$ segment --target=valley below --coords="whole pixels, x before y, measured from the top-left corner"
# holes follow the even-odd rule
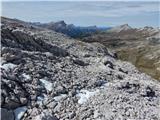
[[[122,25],[111,29],[105,32],[102,32],[85,38],[84,37],[82,41],[91,42],[97,42],[101,43],[107,47],[111,49],[116,53],[118,58],[122,60],[131,62],[133,64],[142,72],[144,72],[156,79],[159,80],[160,80],[160,30],[157,28],[148,27],[140,28],[132,28],[126,24],[127,25]]]

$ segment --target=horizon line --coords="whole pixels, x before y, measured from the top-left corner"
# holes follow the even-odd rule
[[[53,22],[56,22],[54,23],[61,21],[63,21],[68,25],[72,24],[77,27],[87,27],[96,26],[98,28],[111,28],[121,26],[127,24],[128,24],[128,27],[129,25],[132,29],[139,28],[149,27],[156,28],[160,29],[160,26],[154,26],[150,25],[142,26],[133,26],[128,23],[126,23],[115,25],[107,25],[109,26],[105,25],[101,26],[97,25],[96,24],[87,26],[86,25],[82,25],[78,24],[80,25],[72,23],[68,23],[64,20],[53,21],[47,22],[33,21],[26,21],[21,19],[15,18],[13,18],[5,16],[0,15],[0,19],[3,18],[12,19],[19,20],[25,22],[29,22],[34,23],[38,22],[42,24]]]

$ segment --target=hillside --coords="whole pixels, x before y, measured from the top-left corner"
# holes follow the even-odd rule
[[[1,30],[1,44],[2,46],[1,55],[1,114],[2,120],[111,120],[120,119],[151,120],[159,120],[160,118],[159,114],[160,86],[159,82],[147,75],[138,71],[132,64],[116,59],[116,55],[103,45],[99,43],[87,43],[70,38],[65,35],[46,29],[34,26],[31,26],[22,21],[5,18],[2,17]]]
[[[160,29],[156,28],[149,27],[139,28],[132,28],[128,25],[126,24],[124,25],[115,27],[110,30],[103,32],[87,37],[84,38],[83,41],[90,42],[98,42],[103,44],[111,49],[112,49],[117,53],[118,57],[122,60],[128,61],[134,64],[139,70],[148,74],[149,75],[150,75],[156,79],[160,80]]]

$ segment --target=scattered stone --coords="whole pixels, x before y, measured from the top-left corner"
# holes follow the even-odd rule
[[[40,80],[42,84],[46,89],[46,90],[51,91],[53,90],[53,84],[50,82],[44,79],[40,79]]]
[[[87,103],[87,101],[90,97],[95,95],[98,91],[99,90],[92,92],[91,92],[87,90],[82,90],[75,96],[79,97],[78,103],[80,104],[84,104],[86,101]]]
[[[74,112],[70,112],[72,113],[69,113],[68,117],[69,119],[73,119],[76,115],[76,113]]]
[[[73,60],[74,63],[81,66],[86,66],[90,64],[84,62],[84,61],[77,59]]]
[[[10,63],[6,63],[8,64],[4,64],[0,67],[6,70],[7,71],[14,69],[17,65]]]
[[[52,115],[47,112],[42,112],[41,114],[36,116],[34,119],[35,120],[58,120],[58,118]]]
[[[121,68],[119,68],[119,71],[124,72],[122,73],[128,74],[128,71],[125,71]]]
[[[59,101],[62,99],[64,99],[68,96],[65,94],[61,94],[61,95],[54,97],[54,100],[58,102]]]
[[[48,108],[54,109],[58,103],[54,101],[53,101],[48,104],[47,105]]]
[[[104,65],[110,67],[108,68],[114,69],[114,67],[113,63],[109,61],[106,61],[105,60]]]
[[[142,96],[147,97],[157,97],[155,96],[155,92],[152,88],[151,89],[148,85],[146,89],[146,94]]]

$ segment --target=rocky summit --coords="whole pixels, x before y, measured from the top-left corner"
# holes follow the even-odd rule
[[[1,30],[1,47],[2,45],[1,54],[1,114],[2,120],[160,120],[160,83],[147,75],[138,71],[132,64],[117,59],[116,55],[103,45],[99,43],[87,43],[70,38],[60,33],[25,23],[21,21],[5,18],[2,17]]]

